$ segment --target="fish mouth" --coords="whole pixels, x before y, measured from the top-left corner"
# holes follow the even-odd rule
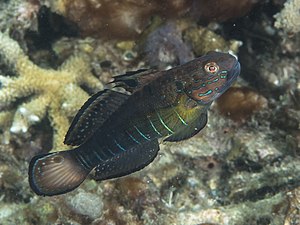
[[[229,78],[228,81],[230,84],[239,76],[241,69],[240,63],[237,60],[234,65],[229,74]]]
[[[236,60],[232,68],[228,73],[228,78],[224,86],[220,88],[220,89],[216,92],[220,95],[224,93],[232,84],[237,78],[239,76],[241,69],[240,63]]]

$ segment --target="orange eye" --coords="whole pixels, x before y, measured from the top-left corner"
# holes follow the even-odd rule
[[[204,67],[205,71],[209,73],[214,73],[218,72],[219,68],[219,66],[214,62],[211,62],[207,63]]]

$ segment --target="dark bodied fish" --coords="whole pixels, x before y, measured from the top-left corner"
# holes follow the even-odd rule
[[[128,175],[143,168],[153,161],[159,150],[159,137],[165,141],[174,142],[187,139],[198,133],[207,124],[207,110],[213,101],[227,90],[240,73],[240,64],[234,56],[225,53],[211,52],[206,55],[179,66],[166,71],[140,70],[115,77],[112,83],[115,87],[126,89],[125,93],[118,92],[116,88],[103,90],[95,94],[84,104],[75,117],[66,135],[64,143],[73,146],[78,146],[71,150],[45,154],[36,156],[31,160],[29,168],[29,183],[34,192],[39,195],[50,196],[66,193],[78,187],[93,169],[95,180],[103,180]]]

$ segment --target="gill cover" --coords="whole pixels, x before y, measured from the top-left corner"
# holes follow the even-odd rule
[[[193,74],[191,83],[187,87],[187,95],[201,104],[209,104],[217,98],[227,90],[240,73],[240,67],[239,63],[235,57],[227,53],[222,53],[212,52],[207,54],[205,59],[199,71]]]

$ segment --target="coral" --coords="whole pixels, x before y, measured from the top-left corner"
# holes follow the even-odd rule
[[[82,191],[73,196],[70,196],[67,200],[67,204],[72,210],[74,212],[78,214],[87,216],[92,219],[94,219],[98,218],[102,215],[103,211],[103,203],[101,197],[95,194],[90,193]]]
[[[298,0],[288,0],[284,5],[284,7],[281,12],[275,15],[274,17],[276,20],[274,25],[276,28],[280,28],[284,30],[285,32],[290,33],[296,33],[300,31],[300,12],[299,14],[300,8],[300,1]]]
[[[162,2],[157,0],[146,1],[126,0],[125,1],[119,0],[115,1],[99,0],[74,0],[67,0],[63,1],[57,0],[40,0],[41,4],[47,5],[55,12],[64,16],[70,20],[76,23],[81,31],[82,35],[87,36],[85,35],[112,38],[124,38],[126,39],[136,37],[141,34],[150,21],[152,15],[159,15],[165,18],[169,18],[179,14],[180,15],[187,10],[191,0],[182,0],[172,1],[170,0]]]
[[[138,37],[151,22],[151,17],[158,16],[166,21],[183,17],[190,17],[202,21],[224,21],[233,18],[239,17],[249,12],[257,0],[246,0],[242,1],[236,0],[226,0],[225,2],[218,0],[211,1],[203,0],[178,0],[174,1],[170,0],[163,1],[157,0],[123,0],[125,1],[117,0],[113,1],[101,0],[67,0],[63,1],[55,0],[40,0],[41,4],[48,6],[52,11],[57,13],[76,23],[80,30],[82,35],[86,36],[103,37],[110,39],[113,38],[130,39]]]
[[[63,62],[67,58],[75,52],[86,52],[90,57],[90,62],[92,69],[93,73],[100,79],[102,83],[106,83],[110,82],[113,75],[118,75],[124,73],[128,70],[128,66],[131,65],[130,70],[134,71],[140,69],[141,66],[143,66],[143,62],[135,66],[132,62],[136,59],[137,53],[132,49],[134,45],[132,42],[118,42],[110,41],[110,42],[99,39],[87,38],[83,39],[63,38],[52,44],[53,51],[56,53],[58,62]]]
[[[0,196],[1,200],[6,201],[10,201],[14,198],[14,201],[20,201],[20,199],[25,198],[26,198],[26,186],[24,185],[24,181],[22,172],[26,169],[25,165],[21,164],[14,155],[13,153],[13,149],[7,146],[3,147],[0,147],[0,190],[1,194]]]
[[[27,8],[31,3],[29,2],[25,2],[21,0],[15,0],[13,1],[2,1],[0,5],[0,12],[1,10],[0,19],[0,31],[4,31],[9,29],[10,27],[15,26],[22,30],[24,26],[25,27],[28,28],[30,23],[28,19],[27,15],[33,15],[26,10],[26,14],[23,8]],[[35,11],[35,7],[31,7],[31,12]]]
[[[40,8],[40,6],[37,0],[26,0],[28,1],[24,1],[20,4],[19,5],[17,9],[17,15],[16,20],[20,23],[18,24],[22,24],[23,29],[28,29],[28,28],[36,30],[37,24],[37,15]]]
[[[237,40],[226,40],[221,36],[217,34],[208,28],[199,26],[188,20],[182,19],[183,20],[170,21],[163,24],[150,30],[148,35],[138,43],[138,47],[139,53],[146,62],[151,67],[165,68],[181,64],[194,58],[192,49],[197,57],[205,54],[210,51],[230,52],[235,54],[238,52],[238,48],[242,45],[242,42]]]
[[[271,198],[264,199],[260,201],[256,202],[249,202],[240,204],[232,205],[228,207],[222,207],[199,210],[195,209],[188,212],[178,212],[176,221],[180,224],[200,224],[207,225],[205,224],[214,225],[226,225],[255,224],[272,224],[266,222],[271,220],[271,215],[273,214],[274,208],[277,204],[281,204],[284,200],[284,196],[279,194]],[[282,216],[278,215],[274,215],[272,218],[273,224],[282,224]]]
[[[117,182],[117,188],[123,196],[126,196],[126,201],[136,201],[141,195],[145,195],[146,190],[147,188],[147,184],[142,180],[138,178],[134,177],[127,177],[123,179],[118,181]]]
[[[191,60],[194,58],[191,51],[188,47],[183,41],[182,35],[182,31],[179,26],[180,25],[173,22],[168,22],[153,30],[146,38],[144,42],[140,47],[140,54],[144,56],[145,61],[152,67],[165,68],[168,66],[173,66],[182,64]]]
[[[195,0],[194,2],[193,0],[192,12],[191,12],[196,18],[200,18],[201,21],[225,21],[229,19],[240,17],[248,13],[252,8],[258,1],[259,0],[202,0]]]
[[[300,165],[299,157],[300,137],[299,127],[300,91],[299,75],[300,71],[299,42],[299,33],[290,38],[286,35],[283,43],[281,33],[272,27],[273,13],[279,6],[274,7],[272,2],[282,2],[282,0],[271,0],[259,5],[254,13],[231,23],[219,24],[215,30],[212,23],[206,27],[200,27],[190,20],[187,26],[178,28],[177,21],[175,43],[191,44],[191,50],[198,56],[210,50],[236,51],[241,42],[235,41],[234,49],[228,40],[237,37],[244,42],[238,54],[242,67],[242,73],[235,88],[240,97],[245,97],[243,90],[255,97],[267,99],[267,106],[250,118],[244,119],[247,123],[237,123],[220,114],[218,103],[212,105],[207,126],[200,134],[186,141],[176,143],[161,144],[159,154],[153,163],[143,170],[126,177],[102,182],[88,180],[75,192],[52,198],[44,198],[34,195],[30,190],[27,179],[28,160],[37,153],[41,153],[51,142],[51,131],[47,120],[32,127],[24,135],[15,135],[10,133],[12,122],[20,107],[45,94],[43,89],[10,102],[0,102],[0,126],[5,135],[0,134],[0,139],[7,138],[7,134],[12,134],[12,141],[6,145],[0,144],[0,225],[23,224],[90,224],[94,225],[107,224],[171,224],[232,225],[299,224],[299,181]],[[39,68],[31,63],[14,41],[1,33],[0,51],[1,97],[8,85],[18,81],[28,71],[20,68],[17,55],[25,58],[24,62],[43,73],[34,76],[42,78],[42,74],[57,74],[59,83],[66,74],[65,62],[84,61],[90,77],[90,69],[103,82],[107,82],[112,76],[143,67],[148,67],[150,61],[145,63],[134,50],[139,41],[124,42],[104,41],[104,39],[59,37],[51,46],[56,58],[54,65],[64,64],[55,71],[48,69]],[[1,30],[10,30],[11,37],[18,38],[14,34],[19,31],[12,21],[16,19],[16,8],[27,6],[19,0],[7,0],[0,3],[0,22]],[[215,11],[223,10],[217,17],[234,16],[240,12],[235,8],[247,1],[230,0],[237,3],[230,12],[226,11],[227,5],[211,6]],[[30,59],[38,65],[49,65],[49,57],[45,58],[39,51],[35,53],[29,52]],[[163,33],[168,29],[162,26],[149,30],[157,35]],[[35,20],[27,20],[32,14],[28,8],[21,13],[29,24]],[[48,107],[43,117],[52,121],[52,113]],[[72,4],[70,0],[63,1],[43,0],[49,2],[65,4]],[[62,115],[70,119],[66,109],[60,107]],[[170,1],[160,1],[161,7],[167,7]],[[77,95],[72,93],[68,99],[77,101]],[[76,52],[88,53],[89,58],[84,58]],[[185,12],[173,10],[174,17]],[[65,90],[59,89],[54,99]],[[79,88],[80,83],[76,81],[73,85]],[[203,10],[215,14],[204,6]],[[18,39],[19,45],[26,42]],[[268,33],[264,32],[270,28],[274,29]],[[83,85],[89,91],[90,85]],[[30,4],[39,0],[29,0]],[[212,4],[218,1],[205,1]],[[165,18],[170,18],[170,11]]]
[[[289,205],[287,213],[284,224],[287,225],[300,224],[300,189],[299,187],[288,193]]]
[[[19,41],[19,45],[23,48],[27,48],[24,38],[27,30],[33,31],[37,31],[38,27],[38,22],[37,17],[40,6],[38,0],[25,0],[27,1],[19,0],[9,0],[5,1],[1,1],[0,8],[0,32],[6,32],[6,31],[10,33],[12,37]]]
[[[234,120],[239,121],[244,121],[250,117],[253,113],[261,110],[267,107],[267,99],[255,91],[250,89],[246,87],[232,87],[217,100],[217,104],[218,108],[222,114],[227,116]]]
[[[54,129],[53,148],[63,147],[63,138],[69,125],[69,120],[77,111],[89,96],[80,86],[85,85],[95,90],[99,90],[104,86],[91,74],[89,64],[88,57],[83,55],[75,55],[71,57],[56,70],[50,69],[46,69],[39,67],[31,62],[16,42],[3,33],[0,33],[0,53],[4,58],[7,65],[12,66],[18,75],[17,77],[0,76],[1,87],[0,92],[0,101],[2,109],[0,116],[1,120],[0,122],[2,129],[6,130],[8,123],[8,117],[11,124],[10,131],[15,133],[22,132],[26,132],[31,125],[41,121],[43,118],[48,117]],[[22,97],[23,101],[16,101]],[[19,104],[16,108],[13,106]]]
[[[223,37],[217,34],[211,30],[207,28],[199,26],[200,27],[191,27],[185,30],[184,40],[192,45],[192,48],[196,56],[200,56],[205,54],[209,51],[219,51],[226,52],[231,51],[229,52],[237,53],[238,49],[242,44],[242,42],[241,41],[233,40],[226,41]]]

